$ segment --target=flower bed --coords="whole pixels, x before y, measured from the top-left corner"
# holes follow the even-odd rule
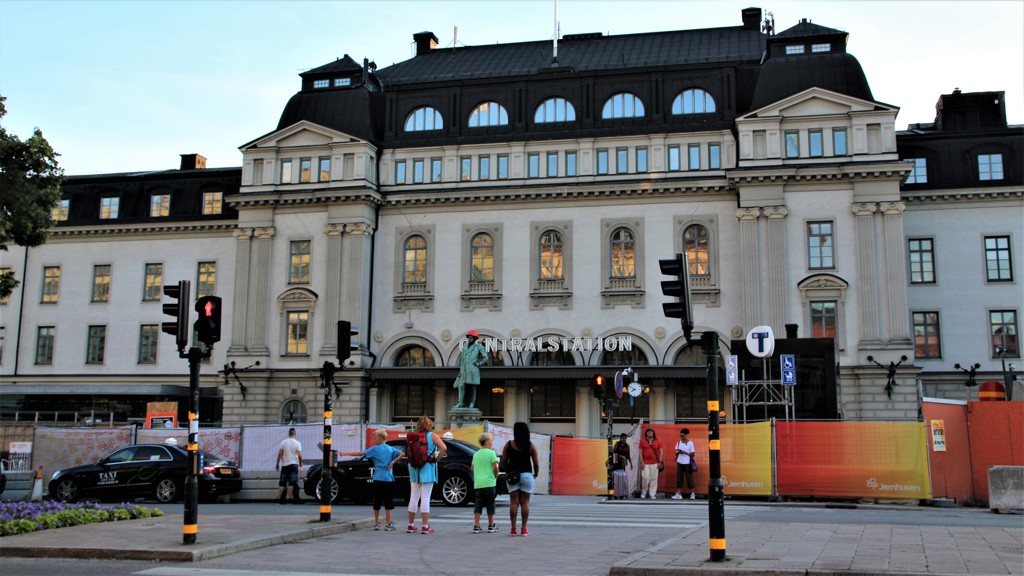
[[[70,504],[54,501],[41,502],[0,502],[0,537],[28,533],[41,530],[101,522],[118,521],[159,516],[164,515],[160,509],[151,509],[128,503],[102,505],[90,502]]]

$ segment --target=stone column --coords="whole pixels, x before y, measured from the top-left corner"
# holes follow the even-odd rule
[[[447,395],[448,391],[452,389],[450,383],[434,383],[435,396],[434,405],[434,412],[435,428],[447,427],[447,423],[442,421],[443,418],[448,418],[449,409],[454,405],[454,402],[450,403]],[[444,426],[438,425],[443,423]]]
[[[740,257],[741,271],[740,276],[742,300],[742,314],[743,330],[747,331],[761,323],[760,296],[760,289],[761,283],[759,271],[759,256],[758,219],[761,213],[761,208],[741,208],[737,210],[737,217],[740,221]]]
[[[767,302],[766,319],[776,334],[784,335],[787,316],[786,298],[787,294],[786,241],[785,243],[786,224],[785,220],[788,214],[788,210],[785,206],[766,207],[763,212],[767,218],[767,237],[766,250],[767,254],[766,287]]]
[[[667,385],[663,383],[650,384],[650,399],[649,397],[650,407],[649,418],[653,421],[667,421],[674,420],[674,414],[670,417],[668,413],[666,399],[667,393]]]
[[[911,343],[909,324],[909,311],[907,297],[906,256],[902,218],[906,205],[902,202],[890,202],[879,204],[883,215],[884,241],[883,252],[885,256],[886,274],[885,284],[888,290],[889,344],[909,347]]]
[[[271,275],[271,261],[272,245],[275,229],[271,227],[254,228],[253,235],[253,250],[255,262],[255,274],[249,290],[250,301],[249,312],[247,322],[250,328],[247,332],[247,345],[249,351],[261,355],[269,355],[269,348],[267,344],[267,330],[269,303],[269,287]]]
[[[323,345],[320,350],[320,356],[334,357],[337,352],[337,321],[341,319],[339,315],[341,294],[341,286],[342,234],[344,230],[344,224],[329,224],[324,227],[324,233],[327,238],[327,264],[326,291],[324,297]]]
[[[594,437],[600,427],[600,423],[595,424],[595,421],[599,419],[598,407],[592,395],[592,387],[588,384],[584,385],[576,385],[575,389],[576,405],[576,416],[575,420],[576,424],[573,433],[576,437]]]
[[[234,285],[231,342],[227,355],[241,354],[247,351],[246,344],[248,340],[246,336],[247,322],[247,295],[249,291],[250,278],[249,274],[250,266],[251,241],[253,230],[249,228],[239,228],[234,231],[233,235],[236,241],[236,259]]]
[[[345,225],[341,254],[341,258],[343,274],[339,281],[340,288],[338,318],[350,321],[360,332],[358,337],[353,338],[353,344],[358,343],[361,350],[368,349],[368,336],[365,329],[369,322],[370,299],[371,240],[374,230],[368,223],[350,223]],[[439,414],[447,414],[447,409]],[[356,357],[357,353],[353,352],[351,356]]]
[[[877,243],[877,238],[874,228],[874,216],[878,207],[873,203],[858,203],[851,206],[855,218],[857,235],[856,242],[858,269],[858,296],[860,307],[861,336],[859,348],[876,348],[881,346],[879,320]]]

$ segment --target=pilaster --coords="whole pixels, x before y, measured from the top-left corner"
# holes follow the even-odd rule
[[[761,284],[760,279],[758,228],[758,220],[762,209],[756,208],[741,208],[737,210],[740,232],[740,259],[741,267],[740,274],[742,301],[742,317],[743,327],[745,331],[760,324],[761,314],[759,292]]]
[[[246,343],[247,309],[250,280],[250,267],[252,228],[238,228],[233,233],[236,243],[235,273],[234,284],[231,341],[227,354],[241,354],[247,351]]]
[[[247,317],[247,322],[250,328],[247,332],[247,346],[249,351],[261,355],[269,354],[269,348],[267,342],[267,326],[269,303],[269,291],[272,245],[275,229],[271,227],[254,228],[253,233],[252,249],[255,262],[255,273],[250,284],[250,300],[249,313]]]
[[[877,257],[877,236],[874,229],[874,218],[878,207],[873,203],[857,203],[852,206],[852,211],[855,217],[858,270],[858,294],[861,330],[859,348],[876,348],[881,345],[879,319],[878,264]]]
[[[764,207],[764,214],[767,219],[767,241],[766,245],[767,259],[766,279],[767,289],[767,308],[766,320],[777,334],[785,334],[785,325],[787,316],[786,303],[787,289],[786,244],[785,240],[786,226],[785,220],[788,215],[788,210],[785,206]],[[748,329],[754,325],[748,325]]]
[[[344,230],[344,224],[327,224],[324,228],[324,234],[327,238],[327,267],[325,300],[324,304],[326,321],[322,323],[323,329],[322,345],[320,351],[321,356],[335,356],[337,352],[337,320],[341,319],[339,315],[341,295],[342,234]]]
[[[904,237],[902,215],[906,207],[905,202],[888,202],[879,204],[883,215],[883,223],[885,244],[883,248],[885,257],[886,273],[885,285],[888,291],[889,324],[888,345],[893,346],[910,346],[909,313],[907,298],[906,258],[904,247]]]

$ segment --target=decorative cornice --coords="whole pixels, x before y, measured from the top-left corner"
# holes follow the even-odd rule
[[[152,235],[172,233],[195,232],[203,233],[235,230],[236,221],[222,221],[215,223],[198,222],[194,221],[141,226],[119,226],[113,227],[109,226],[99,227],[95,226],[81,227],[59,227],[51,228],[49,233],[51,238],[87,236],[112,236],[137,235]]]
[[[528,202],[570,200],[589,198],[652,197],[689,194],[735,194],[724,180],[711,181],[703,179],[695,182],[646,182],[627,186],[605,187],[556,185],[525,188],[518,186],[519,181],[512,181],[500,188],[474,189],[462,189],[386,192],[382,203],[386,206],[431,205],[460,204],[496,202]]]
[[[958,202],[967,200],[972,201],[1016,199],[1024,198],[1024,189],[1008,190],[1004,189],[992,190],[968,190],[957,189],[953,190],[939,190],[902,192],[901,197],[906,203],[940,202]]]
[[[384,201],[376,190],[361,187],[353,190],[336,190],[314,191],[306,190],[291,192],[256,192],[235,194],[225,199],[227,203],[237,209],[275,206],[286,206],[349,203],[362,202],[380,206]]]

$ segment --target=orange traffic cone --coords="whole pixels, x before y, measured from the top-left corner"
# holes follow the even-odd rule
[[[37,502],[42,500],[43,487],[43,483],[42,479],[43,475],[43,467],[39,466],[36,472],[34,481],[30,496],[28,501],[35,501]]]

